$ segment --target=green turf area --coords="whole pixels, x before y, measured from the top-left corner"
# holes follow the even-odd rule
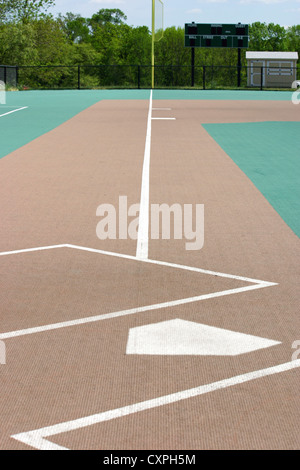
[[[208,124],[202,125],[214,139],[250,179],[294,232],[300,237],[300,122],[258,122],[256,123],[244,123]]]
[[[263,123],[214,124],[203,125],[205,128],[226,152],[248,176],[297,235],[300,236],[300,186],[299,182],[300,166],[300,122],[265,122]],[[150,90],[59,90],[55,91],[38,91],[6,92],[7,107],[0,105],[0,115],[13,109],[11,106],[19,107],[28,106],[28,108],[0,118],[0,159],[8,154],[58,126],[90,106],[101,100],[136,99],[149,100]],[[292,92],[251,91],[174,90],[154,90],[153,99],[193,99],[246,100],[250,99],[269,100],[291,100]]]
[[[28,106],[28,109],[23,110],[4,116],[0,117],[0,158],[5,156],[24,145],[60,125],[80,112],[99,101],[106,99],[149,99],[149,90],[127,90],[129,91],[116,90],[112,91],[106,90],[68,91],[61,90],[57,91],[40,91],[6,92],[6,105],[0,105],[0,115],[12,110],[13,106],[18,107]]]
[[[151,90],[63,90],[51,91],[41,90],[39,91],[19,91],[6,93],[6,105],[11,108],[0,105],[0,115],[12,109],[11,106],[22,107],[28,105],[28,109],[0,117],[0,159],[13,151],[58,126],[83,110],[101,100],[133,100],[138,99],[149,100]],[[292,92],[245,91],[227,90],[154,90],[153,99],[161,99],[212,100],[291,100]]]

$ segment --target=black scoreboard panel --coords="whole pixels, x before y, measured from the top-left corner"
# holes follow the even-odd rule
[[[247,48],[249,41],[249,25],[239,23],[237,24],[202,24],[190,23],[185,25],[185,47],[207,47],[240,48]]]

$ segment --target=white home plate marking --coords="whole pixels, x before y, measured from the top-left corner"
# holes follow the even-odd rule
[[[126,354],[149,355],[196,355],[209,356],[213,355],[226,356],[233,356],[280,344],[280,342],[246,334],[210,326],[180,319],[165,321],[133,328],[129,330]]]

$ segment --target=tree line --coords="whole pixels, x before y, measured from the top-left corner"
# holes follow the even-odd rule
[[[100,82],[104,85],[112,81],[112,73],[124,84],[139,80],[142,85],[150,80],[150,72],[147,68],[151,62],[151,31],[145,26],[135,27],[128,25],[125,13],[118,9],[101,9],[89,18],[70,12],[64,15],[60,14],[55,17],[51,14],[51,7],[56,0],[0,0],[0,64],[20,66],[21,81],[32,87],[35,80],[42,86],[50,82],[55,86],[65,83],[69,86],[76,86],[78,78],[76,66],[81,65],[81,82],[86,87],[98,86]],[[184,25],[180,27],[172,27],[166,28],[162,39],[155,44],[155,62],[158,67],[157,77],[161,76],[162,81],[184,86],[185,68],[190,67],[191,53],[189,48],[184,47]],[[286,28],[277,24],[256,22],[249,25],[249,50],[264,51],[296,51],[300,54],[300,25],[294,25]],[[195,52],[195,68],[205,65],[213,67],[230,66],[234,69],[237,64],[237,53],[235,49],[198,48]],[[69,67],[53,69],[47,68],[35,70],[21,67],[49,66],[61,65]],[[242,64],[246,65],[245,50],[242,50]],[[226,68],[228,74],[236,72]],[[114,66],[119,66],[118,72]],[[102,77],[99,83],[99,73]]]

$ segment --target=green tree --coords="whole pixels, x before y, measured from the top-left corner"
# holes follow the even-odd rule
[[[261,51],[265,50],[274,51],[284,51],[288,50],[287,31],[285,28],[277,24],[271,23],[268,24],[259,22],[255,22],[250,25],[249,30],[249,34],[250,38],[249,43],[249,48],[254,51]]]
[[[52,18],[52,16],[45,16],[45,17],[32,21],[31,23],[35,31],[35,47],[37,51],[38,58],[37,61],[37,65],[63,64],[67,65],[70,61],[72,46],[67,40],[62,30],[61,30],[59,22]]]
[[[61,27],[64,32],[66,36],[70,41],[78,44],[85,43],[89,42],[90,38],[90,33],[89,20],[85,18],[78,14],[74,14],[68,11],[65,16],[59,15],[57,20],[61,25]]]
[[[108,24],[119,25],[124,24],[127,19],[127,17],[121,10],[117,9],[100,9],[98,12],[93,15],[92,16],[89,20],[89,24],[94,32],[98,29],[96,28],[102,27]]]
[[[266,23],[256,22],[255,22],[250,25],[249,26],[249,49],[255,51],[261,51],[265,49],[265,45],[268,38],[268,29]]]
[[[128,64],[149,65],[151,56],[151,36],[148,27],[144,26],[139,27],[132,27],[127,30],[126,43],[123,43],[123,50],[122,54],[123,60],[126,60]]]
[[[286,40],[287,34],[286,29],[278,24],[271,23],[267,25],[267,32],[266,49],[272,51],[285,51],[287,48],[287,44]]]
[[[34,18],[36,18],[43,14],[49,8],[55,4],[55,0],[0,0],[0,19],[4,22],[19,22],[27,23]]]
[[[287,48],[289,51],[298,52],[299,56],[299,60],[300,58],[300,25],[293,25],[295,26],[288,27],[287,30],[287,34],[286,38]]]
[[[36,48],[36,33],[32,24],[23,24],[19,25],[11,23],[0,27],[0,63],[8,65],[28,65],[37,63],[38,59],[38,52]]]

